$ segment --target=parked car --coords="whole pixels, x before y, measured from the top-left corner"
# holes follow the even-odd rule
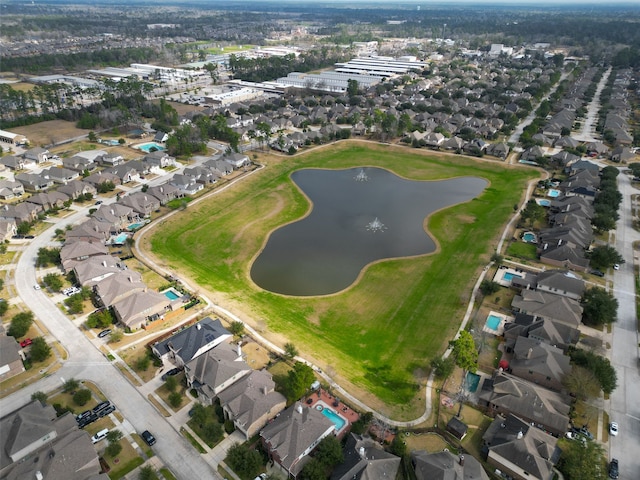
[[[600,277],[604,277],[605,274],[601,271],[597,270],[592,270],[590,273],[596,276]]]
[[[618,270],[620,269],[620,265],[618,264],[614,264],[613,266],[614,270]]]
[[[92,438],[92,442],[93,444],[97,443],[102,440],[106,437],[109,431],[109,429],[103,429],[96,433]]]
[[[98,337],[99,338],[103,338],[107,336],[112,332],[111,329],[106,329],[102,331],[97,335]]]
[[[594,438],[593,434],[590,432],[589,431],[587,427],[583,426],[578,431],[580,434],[586,437],[591,440],[595,439]]]
[[[609,477],[612,479],[618,479],[619,473],[619,469],[618,460],[614,458],[610,461],[609,468]]]
[[[33,339],[27,338],[20,342],[20,346],[22,347],[26,347],[31,345],[32,344],[32,340]]]
[[[89,411],[89,413],[87,416],[83,416],[79,421],[78,419],[78,424],[79,428],[83,428],[88,425],[98,420],[98,415],[92,411]],[[84,415],[85,411],[82,415]]]
[[[172,376],[174,376],[180,373],[181,371],[182,370],[178,368],[175,368],[171,369],[162,375],[161,379],[164,381],[169,377]]]
[[[109,400],[101,402],[93,408],[93,412],[98,413],[99,411],[104,409],[111,405]]]
[[[33,290],[40,290],[41,288],[39,284],[35,284],[33,288],[35,289]]]
[[[141,435],[144,441],[150,446],[154,445],[156,442],[156,438],[147,430],[145,430]]]
[[[611,422],[609,426],[609,431],[610,435],[615,436],[618,434],[618,426],[617,422]]]
[[[98,416],[101,418],[105,416],[110,414],[116,410],[116,408],[114,405],[110,405],[107,407],[97,412]]]
[[[95,202],[95,205],[100,205],[104,202],[101,200],[99,200]]]

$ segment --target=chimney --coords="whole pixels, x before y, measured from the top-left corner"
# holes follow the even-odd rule
[[[201,328],[202,328],[200,323],[196,324],[196,326],[197,330],[201,330]]]
[[[107,263],[105,259],[102,263],[103,266],[106,267],[107,267]]]
[[[532,349],[531,346],[528,350],[526,359],[530,359],[532,355]]]
[[[296,411],[300,414],[304,413],[303,412],[303,408],[301,404],[299,402],[296,406]]]
[[[464,455],[460,455],[459,458],[459,464],[462,466],[464,466]]]
[[[267,386],[263,386],[262,388],[262,392],[265,397],[268,393],[268,391]]]
[[[362,459],[365,459],[365,448],[361,446],[359,449],[359,454]]]
[[[242,342],[238,342],[237,349],[237,356],[240,357],[242,356],[241,343]]]
[[[521,439],[523,438],[523,434],[522,430],[520,430],[517,435],[517,439]]]

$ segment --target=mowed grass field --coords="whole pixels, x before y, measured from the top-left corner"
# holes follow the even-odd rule
[[[266,168],[226,190],[158,224],[145,245],[163,266],[188,277],[211,295],[212,299],[262,330],[266,337],[281,345],[288,341],[294,343],[302,355],[320,366],[349,391],[378,411],[397,419],[415,418],[424,411],[423,387],[432,357],[441,355],[461,322],[474,284],[495,248],[505,223],[513,213],[513,205],[521,202],[526,182],[539,176],[535,170],[457,156],[352,141],[336,144],[295,157],[268,157]],[[252,283],[249,274],[251,264],[267,240],[270,232],[305,215],[311,207],[288,177],[293,170],[308,167],[345,168],[358,166],[384,167],[403,177],[422,180],[434,180],[463,176],[480,176],[491,183],[478,199],[437,212],[425,221],[425,227],[437,239],[438,251],[431,255],[385,261],[370,265],[351,288],[334,295],[319,297],[287,297],[263,291]]]

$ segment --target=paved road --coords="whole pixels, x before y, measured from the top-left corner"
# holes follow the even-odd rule
[[[596,141],[598,136],[596,130],[598,115],[600,108],[600,101],[599,101],[601,93],[608,79],[612,69],[610,67],[602,76],[592,100],[589,105],[585,119],[579,132],[576,132],[573,136],[575,139],[587,142]]]
[[[618,177],[618,187],[623,195],[623,201],[620,210],[620,218],[617,224],[616,235],[616,248],[625,259],[626,263],[622,264],[620,270],[614,272],[614,294],[619,303],[618,320],[613,324],[612,361],[618,375],[618,386],[610,398],[610,419],[619,423],[619,434],[615,437],[610,437],[610,458],[617,458],[620,462],[620,480],[634,480],[640,478],[640,373],[639,340],[637,326],[637,316],[635,300],[635,279],[633,249],[633,241],[640,241],[640,233],[635,230],[632,225],[631,195],[640,193],[637,189],[632,187],[628,176],[621,173]]]
[[[36,277],[35,260],[38,249],[51,243],[54,230],[58,228],[64,229],[68,225],[78,223],[86,219],[87,207],[57,222],[58,223],[32,241],[22,253],[15,271],[15,285],[18,293],[26,302],[37,318],[47,327],[50,332],[68,351],[69,358],[54,376],[47,377],[5,398],[0,401],[0,411],[2,416],[28,403],[33,392],[38,391],[49,391],[60,386],[63,381],[71,378],[91,380],[96,383],[138,432],[148,429],[159,439],[153,449],[166,465],[170,466],[178,478],[186,480],[212,478],[216,479],[221,478],[214,470],[195,450],[188,442],[147,400],[93,344],[58,308],[50,297],[42,291],[35,291],[33,287]]]

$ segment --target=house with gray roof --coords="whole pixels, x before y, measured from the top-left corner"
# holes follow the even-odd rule
[[[486,431],[483,437],[483,450],[487,452],[487,463],[512,478],[518,480],[551,480],[554,476],[553,468],[559,459],[561,452],[557,445],[557,439],[511,414],[505,417],[498,415]]]
[[[0,199],[5,200],[9,200],[18,197],[22,196],[24,193],[24,186],[19,182],[12,181],[8,180],[0,180]]]
[[[152,186],[148,188],[146,193],[154,196],[159,200],[161,205],[165,205],[172,200],[182,197],[183,195],[177,187],[168,183],[156,186]]]
[[[25,191],[30,192],[36,192],[45,191],[51,188],[54,184],[53,180],[41,174],[21,173],[15,176],[15,180],[23,184]]]
[[[583,247],[573,244],[564,242],[562,238],[555,241],[542,243],[539,253],[541,263],[551,265],[555,267],[571,269],[572,270],[586,272],[589,267],[589,260],[585,256]],[[569,231],[568,235],[572,235]]]
[[[24,202],[14,205],[4,205],[0,206],[0,219],[5,220],[13,220],[17,224],[24,222],[30,222],[36,220],[38,215],[41,210],[37,205],[26,202]]]
[[[61,167],[52,167],[43,170],[42,173],[45,177],[51,179],[55,183],[64,185],[74,180],[78,180],[80,175],[78,171],[68,169]]]
[[[502,358],[509,362],[508,372],[520,378],[538,384],[555,391],[563,391],[563,379],[571,373],[570,359],[561,349],[528,337],[518,337],[511,353],[507,352]]]
[[[569,415],[571,403],[571,397],[547,389],[503,372],[499,372],[492,380],[483,382],[482,390],[478,396],[480,405],[488,408],[489,413],[493,415],[498,414],[505,416],[511,413],[537,427],[556,436],[562,436],[567,431],[570,422]]]
[[[7,155],[0,158],[0,164],[3,165],[10,170],[15,171],[23,170],[25,167],[25,161],[23,158],[11,155]]]
[[[140,220],[140,216],[132,208],[121,203],[113,203],[111,204],[102,204],[96,211],[91,214],[92,218],[100,222],[104,222],[110,224],[112,227],[112,231],[117,232],[125,229],[131,222]]]
[[[260,433],[262,444],[269,457],[282,471],[286,475],[295,478],[311,459],[309,455],[321,441],[326,436],[333,434],[335,427],[334,423],[316,409],[303,406],[301,402],[296,402],[284,411],[270,423],[264,427]]]
[[[490,480],[479,461],[470,455],[455,455],[447,450],[439,452],[431,453],[422,450],[411,452],[411,461],[415,474],[416,480]]]
[[[63,208],[65,203],[65,202],[69,201],[69,197],[61,192],[54,191],[47,193],[37,193],[29,197],[26,202],[36,205],[44,211],[46,212],[55,208]]]
[[[156,343],[152,346],[152,350],[155,355],[163,361],[167,361],[181,367],[200,355],[215,347],[221,343],[227,341],[232,338],[232,334],[223,327],[220,320],[207,317],[200,321],[172,335],[168,338]]]
[[[133,294],[147,290],[146,284],[142,281],[142,277],[139,272],[127,269],[126,271],[119,271],[99,281],[93,286],[93,290],[100,305],[108,307],[116,303]]]
[[[560,321],[539,318],[529,315],[518,314],[514,322],[505,324],[504,329],[505,347],[513,349],[516,341],[520,336],[530,338],[559,348],[565,352],[572,346],[576,345],[580,337],[580,333],[578,329]]]
[[[95,186],[81,180],[73,180],[64,185],[57,188],[57,191],[63,193],[72,199],[76,199],[83,195],[89,194],[93,196],[97,195],[97,190]]]
[[[216,183],[221,176],[217,174],[214,171],[207,167],[201,166],[197,166],[193,167],[184,169],[184,175],[194,178],[196,182],[206,185]]]
[[[536,277],[537,282],[536,286],[536,290],[563,296],[576,300],[580,300],[584,292],[585,288],[584,280],[568,270],[550,270],[539,273]]]
[[[583,308],[577,301],[570,298],[541,291],[523,290],[520,295],[516,295],[512,301],[511,305],[514,312],[524,313],[542,318],[562,322],[577,329],[582,317]]]
[[[68,243],[70,244],[65,243],[60,250],[60,256],[63,269],[67,273],[73,269],[77,263],[82,262],[92,257],[104,255],[108,255],[108,249],[102,242],[94,242],[78,241],[80,242]]]
[[[371,438],[352,433],[347,436],[345,445],[343,449],[343,462],[335,467],[329,480],[376,479],[396,479],[400,466],[401,458],[391,453],[385,451],[379,443]]]
[[[85,170],[90,172],[96,169],[97,165],[94,161],[81,156],[74,155],[74,156],[62,159],[62,166],[66,169],[78,172],[84,172]]]
[[[70,412],[58,417],[52,406],[35,401],[0,419],[0,477],[7,480],[41,479],[46,480],[108,480],[108,475],[100,473],[102,469],[98,455],[87,432],[79,429],[74,415]]]
[[[103,170],[92,174],[84,178],[83,181],[92,185],[97,188],[104,183],[110,182],[117,186],[122,184],[120,177],[112,173]]]
[[[240,344],[236,347],[226,342],[222,342],[215,347],[185,364],[185,375],[188,387],[195,389],[198,393],[198,400],[205,405],[212,405],[219,393],[249,373],[252,369],[244,362]]]
[[[234,169],[238,169],[250,165],[251,162],[249,158],[246,154],[234,153],[226,154],[222,159],[230,164]]]
[[[149,193],[137,192],[126,196],[120,200],[120,204],[129,207],[142,218],[150,216],[152,212],[160,208],[160,200]]]
[[[147,290],[136,292],[112,304],[113,311],[118,321],[126,328],[132,330],[136,330],[143,327],[149,323],[163,318],[165,313],[169,311],[171,303],[169,299],[164,295],[154,291]]]
[[[218,395],[226,420],[231,420],[236,428],[245,435],[247,441],[259,432],[266,424],[286,407],[286,398],[280,393],[275,391],[275,384],[270,373],[265,370],[253,370],[222,391]]]
[[[148,153],[144,156],[142,162],[146,164],[151,168],[152,167],[163,168],[175,165],[176,161],[174,157],[172,157],[164,151],[156,151]]]
[[[169,184],[175,187],[184,195],[195,195],[199,191],[204,190],[204,184],[197,181],[196,177],[190,175],[174,174],[172,178],[169,182]]]
[[[105,222],[101,222],[94,220],[89,220],[76,226],[70,230],[65,232],[65,244],[79,241],[96,242],[100,242],[105,243],[110,237],[111,225]]]
[[[24,355],[19,344],[14,337],[7,335],[3,326],[0,325],[0,382],[26,371],[23,363],[24,359]]]
[[[3,219],[0,219],[0,242],[5,242],[11,239],[15,235],[17,234],[17,228],[16,223],[14,219],[7,220]]]
[[[119,258],[109,255],[94,255],[81,262],[79,262],[73,267],[73,271],[79,284],[83,286],[92,287],[97,283],[107,277],[115,274],[127,269],[126,265]]]
[[[38,165],[48,161],[50,152],[46,149],[41,147],[35,147],[28,150],[22,155],[25,161]]]

